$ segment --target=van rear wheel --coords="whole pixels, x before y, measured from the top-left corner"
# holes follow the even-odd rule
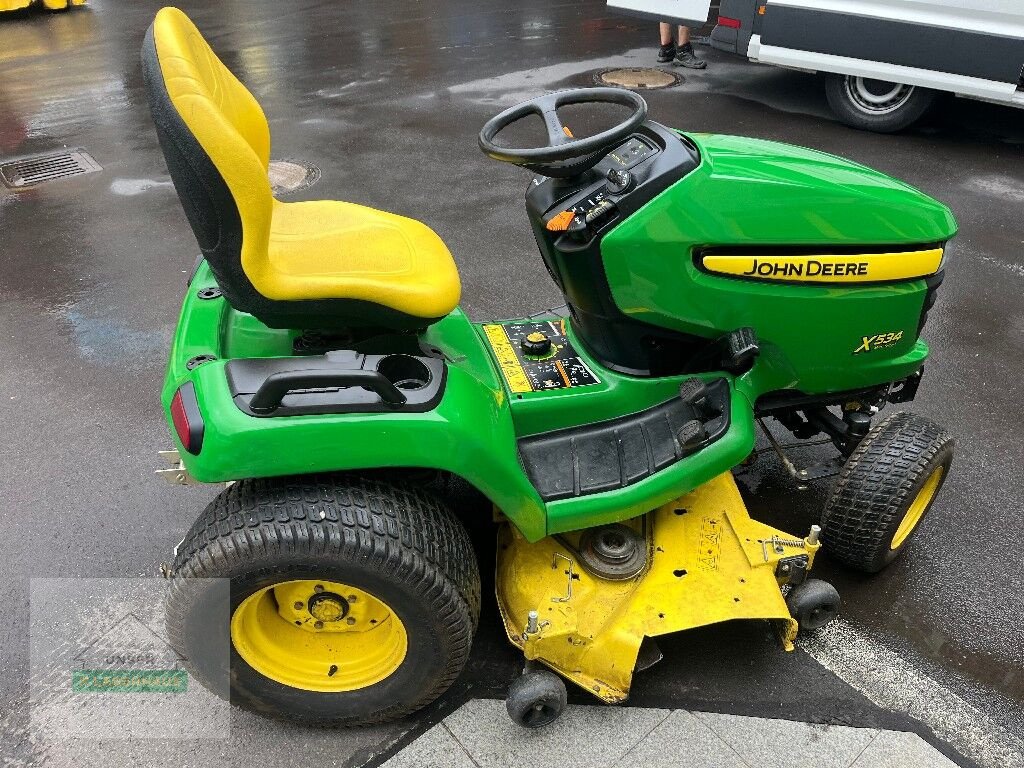
[[[851,127],[883,133],[895,132],[908,127],[922,117],[937,97],[936,91],[915,86],[856,76],[831,73],[827,75],[825,91],[829,105],[840,120]]]

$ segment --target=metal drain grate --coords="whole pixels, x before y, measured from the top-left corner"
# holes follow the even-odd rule
[[[8,188],[17,189],[75,176],[87,174],[102,170],[101,166],[83,149],[78,148],[24,158],[0,165],[0,178]]]

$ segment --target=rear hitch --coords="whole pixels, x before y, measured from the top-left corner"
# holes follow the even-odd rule
[[[199,483],[188,472],[183,463],[177,450],[158,451],[158,454],[169,466],[165,468],[155,470],[155,474],[170,483],[176,485],[190,485]]]

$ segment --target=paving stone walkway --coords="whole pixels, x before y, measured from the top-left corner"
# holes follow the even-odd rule
[[[780,768],[955,768],[955,764],[914,733],[679,710],[597,706],[571,706],[554,725],[535,731],[521,729],[507,718],[503,701],[478,699],[468,702],[384,763],[385,768],[493,768],[548,766],[576,768]]]

